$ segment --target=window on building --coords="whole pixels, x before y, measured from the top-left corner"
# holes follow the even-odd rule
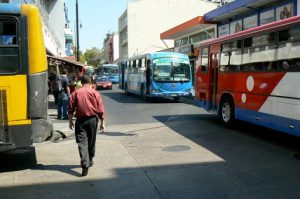
[[[176,47],[180,47],[181,42],[180,38],[179,40],[175,40],[174,45]]]
[[[192,35],[189,37],[190,43],[195,43],[208,39],[213,38],[215,33],[214,29],[210,29],[206,31],[205,31]]]
[[[184,37],[186,38],[182,38],[181,41],[181,46],[184,45],[188,44],[188,37]]]

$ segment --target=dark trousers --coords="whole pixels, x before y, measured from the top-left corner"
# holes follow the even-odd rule
[[[90,163],[95,155],[95,145],[97,129],[98,120],[96,116],[94,117],[85,118],[81,119],[77,119],[75,125],[75,132],[76,142],[78,145],[79,152],[81,160],[81,166],[84,167],[89,167]]]

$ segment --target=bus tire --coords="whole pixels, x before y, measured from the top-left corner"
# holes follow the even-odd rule
[[[235,113],[233,100],[231,98],[227,97],[222,100],[222,101],[220,109],[220,114],[222,121],[222,123],[226,126],[230,127],[233,126],[235,118]]]
[[[141,90],[141,96],[144,101],[148,100],[147,99],[147,95],[146,90],[144,86],[145,85],[142,85]]]
[[[175,100],[173,101],[178,102],[180,99],[180,97],[178,96],[172,98]]]

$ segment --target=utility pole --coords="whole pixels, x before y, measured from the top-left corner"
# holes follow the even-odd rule
[[[76,36],[77,42],[76,40],[77,45],[76,50],[76,61],[79,62],[80,60],[80,55],[79,50],[80,52],[79,43],[79,27],[78,12],[78,0],[76,0],[76,34],[77,38]]]

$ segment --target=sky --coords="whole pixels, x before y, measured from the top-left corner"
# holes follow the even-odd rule
[[[103,41],[107,32],[118,32],[118,19],[127,8],[127,0],[78,0],[79,23],[80,21],[83,27],[79,29],[79,38],[80,50],[84,52],[88,49],[95,47],[99,49],[102,48]],[[68,9],[68,17],[70,22],[70,26],[74,33],[76,32],[76,0],[65,0],[66,6]]]

